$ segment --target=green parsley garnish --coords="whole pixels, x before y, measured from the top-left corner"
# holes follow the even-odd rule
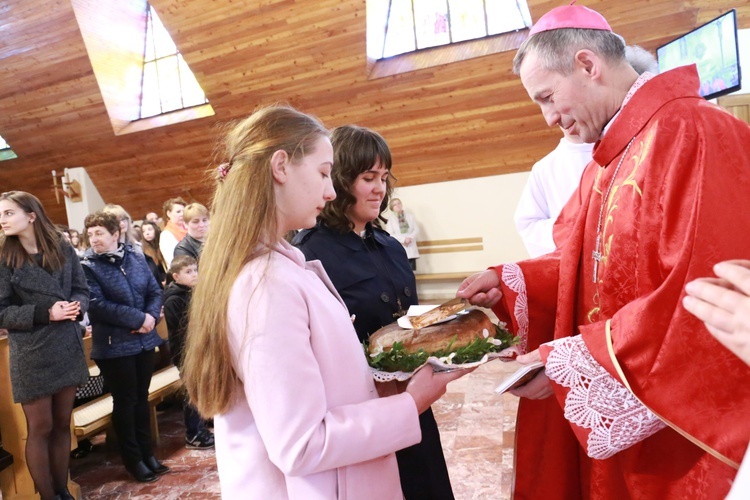
[[[452,351],[451,347],[452,343],[444,350],[428,353],[421,349],[415,353],[406,353],[401,342],[394,343],[391,349],[380,353],[374,356],[369,355],[367,342],[363,343],[364,349],[369,365],[381,371],[392,372],[398,371],[409,372],[413,371],[425,363],[430,356],[441,358],[449,356],[452,352],[456,352],[451,363],[456,364],[470,363],[480,360],[486,354],[492,352],[498,352],[519,343],[520,339],[498,325],[495,325],[495,333],[494,338],[500,340],[502,344],[496,345],[485,338],[477,338],[470,344]]]

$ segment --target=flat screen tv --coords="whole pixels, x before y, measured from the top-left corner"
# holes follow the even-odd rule
[[[708,100],[740,89],[741,85],[736,16],[736,10],[732,10],[656,49],[660,73],[676,67],[696,63],[700,78],[700,95]]]

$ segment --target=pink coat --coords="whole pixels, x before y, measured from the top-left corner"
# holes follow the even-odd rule
[[[267,255],[253,260],[244,267],[233,286],[229,302],[228,326],[233,365],[243,385],[238,387],[235,402],[230,411],[215,418],[216,453],[223,498],[292,499],[403,499],[394,451],[419,443],[421,436],[416,405],[407,393],[380,399],[346,308],[318,260],[306,263],[302,252],[282,241]]]

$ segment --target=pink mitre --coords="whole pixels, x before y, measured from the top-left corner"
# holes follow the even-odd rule
[[[611,27],[602,15],[593,10],[583,6],[573,5],[575,0],[570,5],[557,7],[553,9],[544,15],[534,24],[529,33],[529,37],[539,32],[567,28],[588,29],[612,31]]]

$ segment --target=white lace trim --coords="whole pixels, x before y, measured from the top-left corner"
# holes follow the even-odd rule
[[[527,295],[525,280],[522,270],[517,264],[512,263],[503,265],[502,276],[502,282],[518,295],[515,302],[514,311],[513,311],[518,327],[516,334],[521,338],[520,347],[523,353],[527,353],[527,343],[528,337],[529,319]]]
[[[570,422],[587,429],[591,429],[587,443],[587,453],[590,458],[605,459],[647,438],[666,426],[625,387],[596,362],[580,336],[575,336],[557,340],[546,344],[554,347],[547,360],[546,373],[550,380],[570,389],[564,404],[564,416]]]

